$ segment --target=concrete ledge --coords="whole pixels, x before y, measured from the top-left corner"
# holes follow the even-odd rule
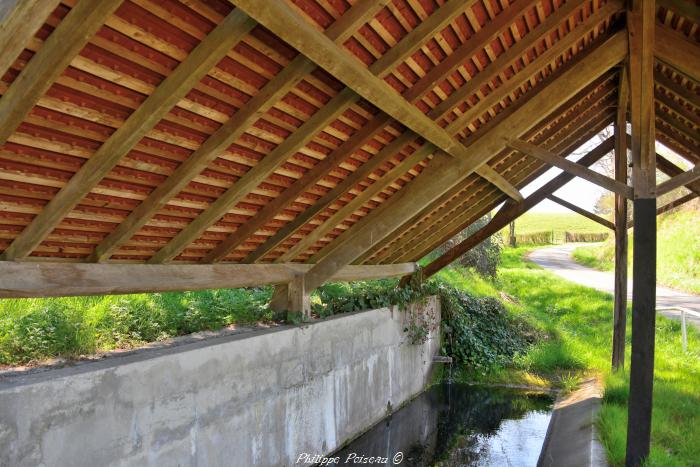
[[[0,465],[26,466],[193,465],[292,466],[302,453],[326,455],[385,417],[388,403],[395,408],[421,391],[429,379],[433,356],[439,349],[439,304],[434,297],[426,305],[413,309],[417,313],[431,313],[436,324],[425,342],[418,345],[411,344],[405,331],[410,315],[397,309],[382,309],[343,315],[302,326],[281,326],[117,357],[70,367],[0,378]]]
[[[602,399],[602,384],[596,379],[591,379],[584,382],[576,391],[558,399],[555,403],[551,419],[538,463],[538,467],[604,467],[608,466],[604,450],[597,437],[594,424]]]

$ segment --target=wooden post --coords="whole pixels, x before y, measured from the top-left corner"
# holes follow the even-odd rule
[[[627,198],[615,193],[615,209],[614,213],[615,231],[615,263],[614,296],[612,352],[612,369],[616,370],[624,368],[626,327],[627,297],[628,243],[627,219],[628,215]],[[629,93],[626,68],[623,68],[620,74],[619,93],[617,117],[615,125],[615,177],[617,181],[627,184],[627,167],[628,163],[627,150],[626,117]]]
[[[514,221],[510,223],[509,228],[509,243],[510,247],[515,248],[517,245],[517,243],[515,231],[515,221]]]
[[[655,187],[655,136],[653,64],[654,58],[655,4],[654,0],[633,0],[628,11],[630,98],[631,117],[634,202],[633,265],[632,345],[630,377],[630,393],[628,403],[628,425],[626,455],[626,465],[630,467],[641,466],[648,456],[650,448],[655,336],[656,264],[656,210]]]
[[[293,315],[300,315],[305,320],[310,318],[310,295],[305,287],[305,275],[301,274],[296,276],[287,286],[288,296],[288,304],[287,311]]]

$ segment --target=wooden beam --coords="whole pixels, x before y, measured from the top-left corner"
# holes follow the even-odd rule
[[[61,21],[9,87],[0,100],[0,146],[3,145],[46,91],[120,4],[122,0],[106,0],[95,4],[91,2],[79,2]],[[41,24],[36,25],[37,19],[28,18],[27,15],[38,14],[42,24],[50,12],[45,10],[46,6],[55,7],[53,0],[46,0],[46,5],[42,6],[33,1],[22,2],[14,12],[0,33],[0,38],[9,42],[0,42],[3,46],[2,60],[3,74],[26,45]],[[26,28],[33,32],[30,37]],[[22,25],[19,21],[27,22]]]
[[[632,132],[632,183],[634,191],[633,278],[632,305],[632,336],[626,455],[626,466],[642,466],[649,455],[650,444],[654,364],[656,297],[656,219],[655,176],[654,56],[655,52],[660,58],[683,72],[697,72],[685,64],[678,62],[678,58],[684,54],[682,40],[669,41],[665,28],[657,27],[655,23],[656,7],[654,0],[630,0],[627,13],[627,26],[629,42],[630,116]],[[690,58],[698,55],[686,55],[685,63],[698,62]],[[659,37],[655,41],[655,32],[660,32]]]
[[[616,194],[614,210],[615,234],[614,304],[613,313],[613,337],[611,357],[613,370],[624,369],[625,355],[627,312],[628,243],[628,202],[626,197]],[[614,160],[615,178],[618,182],[628,184],[628,168],[629,160],[627,146],[627,122],[626,118],[629,104],[629,80],[627,66],[621,69],[618,87],[618,103],[614,129],[615,145],[615,156]]]
[[[60,0],[6,0],[0,3],[0,42],[3,46],[3,51],[0,55],[0,78],[4,75],[33,38],[49,16],[59,4]],[[67,58],[72,60],[72,55]]]
[[[349,202],[339,209],[322,224],[312,231],[304,236],[301,240],[281,256],[280,261],[288,261],[293,259],[304,252],[333,229],[345,219],[365,204],[399,177],[430,155],[431,147],[422,147],[409,156],[396,166],[381,178],[373,183]]]
[[[567,125],[556,125],[547,128],[543,134],[546,138],[542,144],[546,144],[548,148],[560,154],[569,154],[573,149],[568,149],[572,141],[580,141],[575,145],[578,147],[609,124],[610,118],[610,113],[606,108],[601,112],[597,107],[604,102],[608,93],[601,98],[595,97],[589,101],[588,96],[583,102],[587,104],[584,111],[579,114],[574,120],[566,120]],[[437,210],[442,210],[446,199],[452,198],[454,194],[450,191],[433,202],[400,227],[393,236],[402,236],[404,231],[412,229],[416,225],[421,224],[426,217]],[[410,248],[419,247],[421,242],[411,233],[390,249],[406,249],[405,245],[410,245]],[[363,264],[366,259],[371,257],[374,264],[380,258],[374,248],[359,258],[357,264]],[[443,215],[451,218],[449,224],[460,226],[465,222],[461,215],[456,217],[449,214]],[[446,235],[441,229],[435,230],[432,225],[425,228],[430,231],[430,235],[437,238]],[[436,242],[436,246],[441,244],[464,229],[466,226],[460,229],[453,229],[449,227],[450,231],[454,230],[454,233],[441,242]],[[582,101],[578,101],[572,108],[580,105]],[[549,142],[557,143],[550,147]],[[516,184],[520,185],[524,182],[518,181]],[[418,256],[410,256],[420,258],[424,255]],[[542,164],[538,160],[536,164]],[[451,202],[444,206],[450,206]],[[593,114],[592,118],[589,113]]]
[[[428,91],[432,89],[466,61],[470,59],[499,35],[502,29],[512,22],[534,4],[535,0],[528,0],[510,6],[506,14],[499,15],[476,33],[432,69],[403,94],[404,99],[416,103]],[[361,182],[388,159],[392,154],[380,158],[378,154],[347,177],[337,186],[280,229],[262,245],[245,257],[245,262],[255,262],[280,244],[331,204],[350,188]],[[557,17],[570,9],[571,5],[563,5],[555,14],[551,15],[537,29],[538,33],[545,34],[557,27],[564,17]],[[509,50],[519,50],[518,54],[511,54],[511,61],[516,59],[536,42],[538,36],[534,34],[520,41]],[[384,114],[373,119],[367,126],[379,129],[390,122],[390,118]],[[510,189],[510,196],[519,196],[509,188],[513,185],[501,183],[501,179],[492,176],[491,183],[500,183],[500,189]],[[483,175],[490,175],[486,169]],[[502,54],[497,60],[500,64]],[[495,68],[495,61],[490,68]],[[411,140],[407,137],[406,144]],[[346,152],[345,157],[351,155]]]
[[[680,33],[668,29],[662,26],[657,26],[655,33],[655,40],[653,44],[654,53],[661,61],[695,81],[700,84],[700,64],[696,57],[700,56],[700,46],[690,41]]]
[[[461,87],[451,94],[428,114],[434,118],[451,110],[490,84],[502,74],[504,69],[511,67],[533,48],[553,31],[559,29],[564,21],[582,7],[581,3],[572,2],[561,5],[561,6],[532,31],[505,51]],[[564,39],[570,48],[573,37],[580,41],[579,28],[575,28],[571,35],[567,34]],[[611,6],[620,9],[622,4],[620,1],[614,1],[607,4],[602,8],[610,14]],[[492,106],[484,105],[480,101],[476,106],[484,113]],[[502,86],[490,92],[489,95],[497,92],[502,95],[499,91]],[[598,19],[602,17],[598,12],[593,19]],[[479,45],[481,49],[489,43]],[[558,51],[566,48],[557,47]],[[587,24],[593,24],[592,20]],[[528,67],[533,63],[527,63]],[[492,35],[491,40],[495,39]]]
[[[547,197],[550,200],[599,224],[610,229],[611,230],[615,230],[615,226],[612,222],[586,210],[552,194]]]
[[[462,144],[454,138],[421,111],[401,97],[390,85],[373,74],[371,70],[312,26],[309,21],[305,20],[284,2],[269,2],[261,3],[257,0],[231,0],[236,6],[338,79],[355,92],[416,133],[425,137],[439,148],[449,154],[466,158],[468,154]]]
[[[150,130],[189,92],[193,85],[201,80],[221,59],[242,38],[255,26],[255,22],[238,10],[234,11],[192,50],[188,56],[127,119],[93,155],[87,160],[70,180],[52,199],[5,251],[2,258],[6,260],[25,258],[43,240],[80,201],[143,137]],[[91,10],[96,8],[88,2],[81,2],[77,5],[87,5]]]
[[[13,298],[115,294],[247,287],[291,282],[296,276],[305,274],[313,265],[296,263],[276,264],[176,265],[117,264],[21,262],[0,262],[0,298]],[[376,266],[348,266],[338,271],[331,280],[348,281],[396,277],[414,272],[417,268],[415,263]]]
[[[403,243],[410,245],[409,251],[396,258],[392,257],[392,261],[400,262],[405,258],[410,258],[413,260],[418,260],[422,258],[469,226],[474,221],[472,220],[483,216],[477,215],[472,211],[463,215],[458,216],[450,220],[448,224],[443,228],[431,233],[428,237],[423,240],[412,237],[407,238]],[[601,120],[605,123],[598,122],[592,127],[594,131],[590,131],[583,137],[567,138],[566,148],[561,151],[556,150],[562,154],[566,154],[570,153],[580,146],[584,142],[590,139],[591,135],[595,134],[603,129],[608,124],[607,121]],[[524,183],[530,183],[543,174],[549,168],[543,165],[538,171],[533,173]],[[494,198],[488,208],[488,212],[495,208],[502,200],[502,198]],[[400,246],[395,246],[394,249],[400,248]]]
[[[567,159],[559,157],[555,154],[547,150],[522,140],[512,139],[507,142],[509,147],[554,166],[593,183],[615,193],[617,193],[628,198],[632,197],[632,189],[626,185],[580,165]]]
[[[699,195],[695,193],[689,193],[675,200],[671,201],[666,204],[662,206],[657,208],[657,216],[677,208],[684,204],[685,204],[699,197]]]
[[[538,134],[545,139],[537,141],[558,154],[567,154],[571,152],[568,148],[572,141],[579,141],[578,146],[607,126],[610,120],[610,112],[605,108],[600,112],[600,106],[604,104],[608,95],[613,91],[609,91],[599,98],[597,93],[587,96],[585,100],[579,101],[567,108],[567,111],[577,107],[586,108],[572,120],[562,119],[567,124],[550,126]],[[357,264],[362,264],[371,256],[373,264],[377,262],[391,250],[401,249],[405,252],[409,249],[420,248],[420,244],[428,240],[420,240],[413,234],[405,235],[406,231],[414,228],[414,226],[431,222],[428,218],[438,211],[443,211],[442,218],[449,218],[449,224],[445,225],[450,231],[454,230],[450,225],[460,226],[465,223],[462,213],[456,217],[444,209],[459,209],[458,207],[449,208],[450,205],[459,206],[464,202],[458,199],[456,203],[450,202],[444,204],[446,199],[452,198],[455,194],[450,191],[430,204],[399,228],[393,236],[404,237],[382,253],[378,253],[375,248],[362,255],[358,260]],[[432,224],[423,228],[429,235],[437,238],[446,235],[441,229],[434,229]],[[529,183],[529,177],[525,181],[519,180],[515,181],[519,186]],[[537,165],[541,161],[528,159]],[[460,232],[463,228],[455,231],[455,235]],[[384,262],[392,262],[385,260],[380,260]]]
[[[315,64],[300,53],[197,149],[178,168],[129,214],[127,218],[98,245],[90,258],[91,261],[102,261],[106,259],[141,228],[175,196],[183,189],[276,103],[283,97],[302,79],[316,68]],[[356,4],[326,30],[326,34],[333,40],[342,43],[363,24],[373,17],[389,0],[376,1],[366,0]],[[257,174],[252,171],[241,178],[252,178]]]
[[[698,95],[679,83],[672,79],[662,72],[655,70],[655,84],[664,88],[671,92],[676,96],[682,99],[684,103],[689,104],[700,110],[700,102],[698,102]]]
[[[557,190],[561,188],[574,178],[573,174],[563,172],[530,195],[521,204],[510,201],[506,202],[488,224],[426,266],[422,271],[423,277],[429,277],[450,264],[472,248],[476,246],[490,236],[499,231],[526,212],[531,209]],[[609,138],[580,159],[580,163],[584,166],[590,166],[612,150],[614,146],[614,138]]]
[[[699,197],[700,195],[692,192],[671,201],[664,205],[657,208],[656,215],[658,216],[675,209]],[[634,227],[634,222],[630,220],[627,224],[626,228],[630,229]]]
[[[524,85],[543,68],[578,44],[580,40],[588,34],[604,20],[621,9],[621,2],[615,1],[608,3],[595,13],[586,19],[584,23],[565,36],[530,62],[526,68],[512,77],[463,113],[447,126],[447,131],[460,131],[471,123],[478,117],[482,115],[505,99]],[[467,85],[457,91],[453,95],[461,95],[462,100],[466,99],[479,89],[471,85]]]
[[[337,269],[350,263],[393,231],[416,212],[468,176],[485,161],[505,148],[504,138],[525,133],[539,121],[557,108],[560,102],[568,100],[596,78],[620,62],[627,52],[627,36],[619,32],[595,48],[592,53],[582,54],[570,68],[506,118],[501,120],[501,124],[489,129],[469,147],[472,157],[467,159],[442,158],[433,161],[423,173],[407,187],[392,197],[391,202],[385,203],[363,219],[351,238],[343,239],[333,251],[310,271],[306,284],[312,289],[322,283]]]
[[[656,191],[657,197],[661,196],[680,187],[691,184],[700,180],[700,165],[699,165],[694,167],[694,168],[663,182],[657,186]]]
[[[390,123],[390,117],[383,115],[374,118],[324,159],[318,163],[274,200],[265,205],[253,218],[237,229],[205,256],[203,262],[218,262],[239,246],[249,237],[273,219],[278,212],[314,185],[332,169],[358,150],[378,131]],[[465,4],[463,1],[454,0],[438,9],[435,13],[413,30],[369,68],[373,75],[382,78],[397,66],[431,37],[446,27],[457,15],[461,14],[475,2]],[[289,154],[280,158],[281,163],[285,162]],[[332,102],[326,105],[330,107],[340,105]],[[248,193],[241,193],[242,197]],[[188,239],[182,239],[185,243]]]
[[[684,170],[677,166],[673,163],[664,157],[659,154],[656,154],[656,158],[657,166],[658,170],[670,177],[674,177],[684,173]],[[695,182],[687,185],[686,184],[686,188],[692,192],[700,196],[700,182]]]
[[[655,92],[655,97],[656,101],[691,123],[696,127],[700,127],[700,116],[694,112],[690,110],[680,103],[669,97],[665,93],[659,92]],[[699,137],[695,136],[696,140],[700,141]]]

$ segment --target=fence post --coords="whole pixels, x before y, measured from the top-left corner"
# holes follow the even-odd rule
[[[682,342],[682,348],[684,353],[687,352],[687,336],[686,317],[686,313],[684,309],[680,309],[681,315],[681,320]]]

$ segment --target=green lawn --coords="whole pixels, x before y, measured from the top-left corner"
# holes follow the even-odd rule
[[[696,210],[685,210],[664,216],[660,216],[657,222],[658,233],[657,256],[657,279],[659,283],[681,290],[693,293],[700,294],[700,212]],[[614,242],[610,240],[600,245],[580,247],[574,251],[574,259],[580,263],[601,270],[612,270],[614,266]],[[631,272],[632,254],[632,233],[630,229],[630,248],[629,255]]]
[[[599,374],[605,380],[605,399],[598,426],[612,466],[624,465],[626,430],[626,403],[628,395],[628,371],[612,375],[610,368],[612,317],[612,297],[608,294],[573,284],[523,260],[526,249],[505,249],[497,285],[480,284],[474,287],[470,276],[454,270],[441,273],[442,277],[451,283],[484,293],[498,295],[498,288],[515,299],[516,303],[509,306],[514,313],[526,314],[551,336],[515,360],[512,368],[497,369],[491,374],[476,375],[468,373],[464,377],[501,382],[554,381],[557,385],[568,387],[577,376],[587,373]],[[689,353],[684,355],[680,349],[680,324],[660,316],[657,321],[656,360],[652,438],[652,450],[648,465],[679,466],[696,466],[700,457],[700,349],[700,334],[694,329],[689,329]],[[629,343],[626,360],[629,366]]]

